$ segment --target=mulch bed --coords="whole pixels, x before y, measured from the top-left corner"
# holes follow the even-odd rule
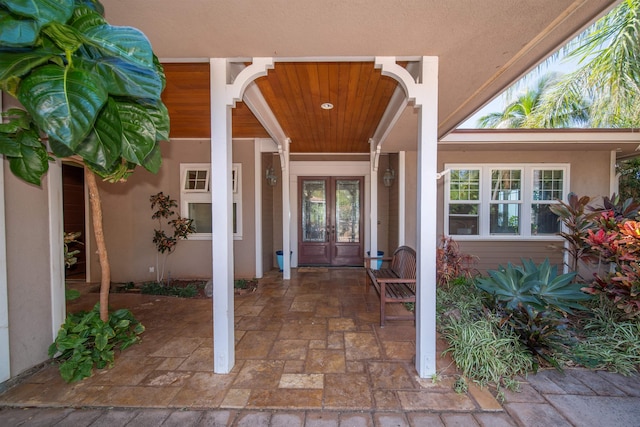
[[[111,293],[140,293],[169,296],[199,299],[209,299],[205,292],[205,287],[208,280],[194,279],[192,280],[172,280],[161,287],[152,282],[132,283],[134,282],[118,283],[111,284]],[[235,282],[234,291],[237,294],[241,294],[254,292],[258,285],[257,280],[240,280]],[[195,286],[196,292],[195,296],[180,296],[181,289],[185,289],[190,286]],[[143,287],[149,283],[147,287],[149,291],[143,293]]]

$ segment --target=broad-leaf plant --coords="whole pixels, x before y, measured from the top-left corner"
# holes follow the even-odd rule
[[[169,113],[160,98],[165,85],[164,72],[145,35],[137,29],[109,25],[103,16],[104,10],[99,0],[0,0],[0,89],[18,100],[23,108],[14,108],[2,113],[6,121],[0,125],[0,151],[9,161],[11,171],[26,182],[39,186],[53,156],[84,164],[86,180],[89,189],[96,239],[102,272],[100,304],[102,321],[107,321],[110,273],[102,228],[100,201],[95,176],[111,182],[124,181],[138,164],[155,174],[161,165],[159,141],[169,139]]]

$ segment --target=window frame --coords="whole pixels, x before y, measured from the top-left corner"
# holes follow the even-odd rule
[[[212,203],[211,186],[211,167],[210,163],[180,163],[180,214],[184,217],[189,217],[189,204],[194,203]],[[232,208],[232,216],[235,211],[235,231],[233,235],[234,240],[242,240],[242,180],[242,163],[232,163],[232,179],[231,179],[233,203]],[[207,180],[206,189],[187,189],[187,178],[189,171],[206,171]],[[189,235],[189,240],[212,240],[212,233],[194,233]]]
[[[533,234],[531,228],[531,223],[533,211],[533,205],[544,205],[558,203],[551,200],[534,200],[533,196],[534,182],[534,171],[560,170],[563,174],[562,179],[562,195],[561,200],[566,200],[569,193],[570,171],[570,164],[566,163],[445,163],[444,168],[448,170],[478,170],[480,183],[478,207],[478,234],[450,234],[450,205],[461,203],[457,200],[450,200],[451,173],[445,175],[444,184],[444,198],[443,217],[444,235],[460,240],[562,240],[558,233],[548,234]],[[491,206],[499,203],[516,203],[520,205],[519,234],[490,234],[490,218]],[[521,170],[521,197],[519,201],[510,202],[506,200],[492,200],[492,172],[496,170]]]

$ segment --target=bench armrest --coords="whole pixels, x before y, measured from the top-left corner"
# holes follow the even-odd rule
[[[416,283],[416,279],[402,278],[376,278],[376,281],[382,284],[383,283]]]

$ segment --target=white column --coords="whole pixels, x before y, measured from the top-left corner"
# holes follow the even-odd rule
[[[212,199],[212,231],[213,303],[213,335],[214,373],[229,373],[235,364],[234,330],[233,271],[232,196],[231,180],[232,158],[231,107],[227,102],[227,60],[223,58],[210,59],[211,99],[211,165]]]
[[[266,178],[262,173],[262,140],[256,139],[254,142],[254,196],[255,210],[254,214],[255,228],[255,256],[256,262],[255,266],[256,278],[263,278],[263,265],[262,248],[263,244],[262,225],[262,180]]]
[[[6,242],[5,219],[4,170],[4,155],[0,159],[0,382],[7,381],[10,377],[10,352],[9,329],[8,302],[7,269],[6,260]]]
[[[63,210],[63,198],[62,165],[59,159],[51,163],[47,175],[48,206],[49,212],[49,243],[50,261],[49,265],[50,273],[51,299],[52,342],[56,338],[60,327],[64,322],[66,311],[64,266],[64,247],[63,243],[64,235]]]
[[[420,92],[422,102],[419,108],[418,133],[417,220],[417,279],[416,308],[416,368],[421,379],[436,373],[436,258],[437,238],[436,234],[437,198],[437,133],[438,57],[423,57],[422,62],[421,88]]]
[[[398,65],[394,57],[375,57],[375,68],[380,68],[383,75],[392,77],[398,81],[419,112],[418,137],[417,213],[417,241],[416,338],[416,368],[420,378],[427,378],[436,372],[436,314],[435,310],[436,294],[436,258],[437,238],[436,234],[437,212],[437,122],[438,84],[438,57],[422,57],[422,66],[418,80],[414,78],[408,70]]]
[[[406,227],[406,152],[402,151],[397,154],[399,154],[397,177],[398,193],[398,246],[402,246],[405,245],[406,239],[405,233]]]
[[[373,159],[375,154],[372,151],[370,166],[370,174],[371,178],[370,187],[370,208],[369,212],[370,224],[370,240],[369,251],[371,257],[377,257],[378,229],[378,169],[374,163]],[[377,264],[377,260],[371,260],[369,267],[372,268],[376,268]]]
[[[617,157],[617,153],[614,149],[610,153],[610,186],[609,195],[615,194],[619,194],[619,181],[620,175],[616,172]]]
[[[282,159],[282,199],[283,255],[283,280],[291,280],[291,206],[290,159],[290,140],[287,138],[282,145],[283,147],[281,159]]]

